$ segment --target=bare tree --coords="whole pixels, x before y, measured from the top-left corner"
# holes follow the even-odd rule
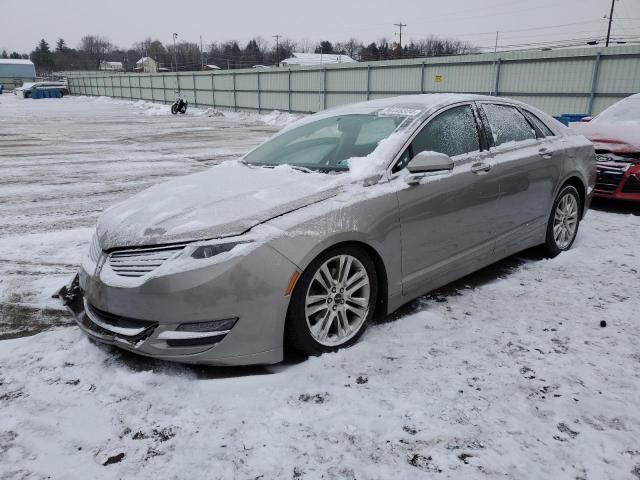
[[[144,41],[137,42],[132,45],[132,49],[136,51],[139,56],[138,58],[145,57],[145,56],[153,58],[158,61],[164,61],[167,54],[167,50],[160,40],[153,40],[148,36]]]
[[[316,46],[316,42],[314,42],[307,38],[303,38],[305,39],[300,40],[297,45],[297,51],[303,53],[312,53],[315,49]]]
[[[98,69],[102,61],[106,59],[109,54],[113,51],[114,47],[108,39],[100,36],[86,35],[80,40],[80,50],[82,50],[88,58],[89,62],[94,68]]]
[[[357,59],[359,58],[359,54],[363,47],[362,43],[353,37],[348,40],[344,42],[339,42],[335,44],[334,49],[339,53],[347,55],[352,58]]]

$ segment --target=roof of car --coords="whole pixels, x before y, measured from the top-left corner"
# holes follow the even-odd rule
[[[544,119],[546,124],[557,134],[566,131],[565,127],[548,115],[532,106],[509,98],[484,95],[460,93],[434,93],[430,94],[415,94],[390,97],[343,105],[330,108],[304,118],[286,127],[281,132],[324,118],[342,115],[367,114],[381,114],[389,116],[403,116],[418,119],[424,118],[443,107],[457,103],[479,101],[486,101],[506,103],[525,107]]]
[[[436,93],[434,94],[421,94],[405,95],[378,99],[357,103],[334,107],[324,111],[328,114],[357,113],[369,113],[384,109],[400,109],[426,111],[431,110],[438,107],[460,102],[481,101],[495,101],[519,104],[519,102],[505,98],[485,95],[450,93]]]

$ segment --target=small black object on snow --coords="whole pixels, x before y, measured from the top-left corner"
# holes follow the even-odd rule
[[[606,328],[607,324],[605,320],[601,320],[600,323],[600,327],[604,328],[605,326]]]
[[[111,456],[101,465],[106,466],[112,464],[119,463],[125,456],[125,452],[124,454],[123,452],[116,455]]]

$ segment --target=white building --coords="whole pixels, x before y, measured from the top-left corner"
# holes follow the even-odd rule
[[[122,62],[102,61],[100,64],[100,70],[107,71],[124,71],[124,70]]]
[[[284,66],[301,65],[305,66],[310,65],[335,64],[338,63],[356,63],[356,61],[347,55],[335,54],[298,53],[294,52],[292,57],[285,59],[279,63]]]
[[[158,64],[153,58],[149,57],[143,57],[136,62],[135,70],[139,72],[148,73],[157,73],[159,69],[158,68]]]
[[[0,84],[4,85],[5,88],[13,88],[22,85],[23,82],[31,82],[35,81],[36,73],[34,64],[30,60],[24,59],[0,59]]]

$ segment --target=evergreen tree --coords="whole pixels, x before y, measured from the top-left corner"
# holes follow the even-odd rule
[[[5,50],[3,50],[1,56],[0,54],[0,58],[7,59],[8,57],[7,51]]]
[[[41,39],[35,49],[31,54],[31,59],[36,66],[37,69],[41,71],[48,71],[52,69],[54,64],[53,57],[48,44],[45,39]]]
[[[65,53],[69,50],[69,48],[66,44],[65,40],[63,38],[59,38],[56,43],[56,52]]]
[[[315,53],[322,54],[330,54],[334,52],[333,45],[328,41],[321,41],[319,45],[315,48]]]

